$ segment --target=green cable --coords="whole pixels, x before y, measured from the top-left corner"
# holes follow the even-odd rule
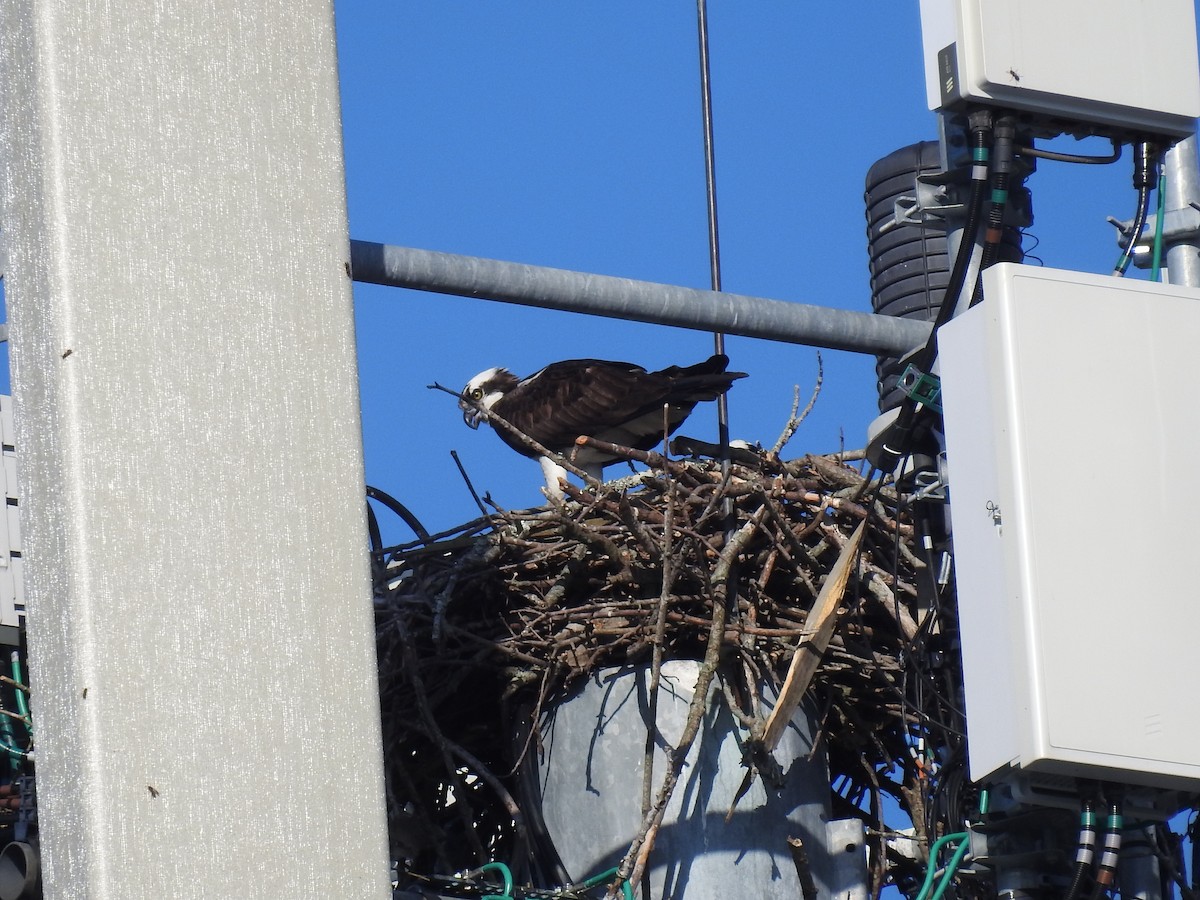
[[[956,851],[952,868],[948,869],[947,876],[951,875],[964,854],[969,842],[969,836],[967,832],[958,832],[945,835],[939,839],[932,845],[929,856],[929,861],[924,882],[916,900],[935,900],[929,896],[936,873],[936,864],[938,853],[944,846],[952,841],[958,840],[962,842]],[[937,898],[944,892],[947,881],[944,880],[938,889]]]
[[[0,740],[0,750],[7,754],[15,761],[28,759],[30,755],[27,751],[23,751]]]
[[[584,880],[577,885],[584,890],[600,884],[618,873],[618,868],[614,867]],[[627,879],[622,879],[621,883],[623,895],[626,900],[633,900],[633,894],[631,885]]]
[[[964,839],[960,844],[948,864],[941,880],[937,888],[931,896],[929,900],[940,900],[956,873],[959,865],[969,849],[969,839]]]
[[[1154,232],[1151,281],[1156,282],[1161,282],[1161,268],[1163,244],[1163,237],[1165,210],[1165,190],[1166,178],[1165,169],[1160,173],[1157,188],[1157,212]]]
[[[499,872],[502,878],[504,891],[503,895],[484,894],[481,900],[504,900],[504,898],[511,898],[514,884],[511,869],[503,862],[490,862],[482,865],[471,874],[481,874],[488,871],[494,871]]]
[[[618,873],[618,869],[614,867],[585,879],[578,883],[577,887],[585,889],[596,886]]]
[[[501,862],[489,862],[481,866],[461,878],[471,878],[489,871],[499,872],[503,881],[504,894],[481,894],[481,900],[512,900],[513,894],[514,881],[511,870],[507,865]],[[597,885],[617,874],[619,870],[615,867],[590,877],[579,883],[577,887],[587,889]],[[622,879],[621,886],[624,900],[634,900],[632,887],[627,879]],[[19,752],[3,746],[0,742],[0,749],[8,749],[12,752]]]
[[[16,736],[8,715],[0,715],[0,744],[10,746],[15,746],[16,742]],[[10,752],[10,766],[15,771],[20,769],[19,758]],[[0,710],[3,710],[3,704],[0,702]]]
[[[14,681],[19,685],[24,685],[19,658],[17,651],[13,651],[11,655],[11,669]],[[29,715],[29,710],[24,692],[26,689],[22,687],[15,688],[18,711],[22,716],[28,719]]]

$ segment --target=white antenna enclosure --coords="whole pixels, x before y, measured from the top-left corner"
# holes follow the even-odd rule
[[[1200,629],[1200,594],[1195,563],[1200,545],[1200,480],[1194,476],[1200,453],[1196,349],[1200,344],[1200,290],[1004,263],[984,272],[985,301],[941,328],[939,342],[969,744],[970,778],[984,781],[1014,771],[1092,778],[1188,791],[1200,791],[1200,722],[1195,691],[1195,652]]]
[[[1193,134],[1200,111],[1200,70],[1193,0],[1157,0],[1151,5],[1098,0],[921,0],[920,5],[928,103],[931,110],[951,110],[972,103],[1024,112],[1043,134],[1071,133],[1142,134],[1182,138]]]

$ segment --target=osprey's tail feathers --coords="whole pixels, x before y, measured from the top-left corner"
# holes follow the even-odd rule
[[[677,378],[701,375],[724,373],[729,363],[729,358],[723,354],[715,354],[706,360],[690,366],[682,367],[673,365],[652,374],[673,378]]]
[[[728,357],[722,354],[715,354],[706,361],[686,367],[672,366],[654,374],[669,377],[672,381],[671,396],[683,402],[697,402],[714,400],[729,389],[735,380],[747,377],[747,373],[726,371],[729,361]]]

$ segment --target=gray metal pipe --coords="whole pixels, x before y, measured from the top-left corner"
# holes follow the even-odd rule
[[[352,272],[356,281],[660,324],[877,355],[901,355],[926,341],[931,327],[928,323],[804,304],[712,291],[359,241],[351,241]]]
[[[1166,172],[1166,208],[1169,213],[1178,210],[1191,210],[1191,204],[1200,202],[1200,166],[1197,159],[1197,138],[1193,136],[1180,142],[1167,152],[1164,165]],[[1167,277],[1171,283],[1193,287],[1200,287],[1200,236],[1193,232],[1187,238],[1169,242],[1166,252]]]

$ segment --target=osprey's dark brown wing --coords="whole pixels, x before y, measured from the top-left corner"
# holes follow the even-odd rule
[[[583,435],[648,450],[662,440],[664,404],[670,407],[668,431],[674,431],[698,401],[713,400],[745,373],[726,373],[727,357],[716,356],[691,367],[672,367],[653,373],[631,363],[590,359],[569,360],[554,363],[522,381],[494,405],[494,411],[547,448],[569,454],[577,437]],[[608,462],[594,453],[583,462]],[[508,440],[509,445],[529,456],[527,451]]]

